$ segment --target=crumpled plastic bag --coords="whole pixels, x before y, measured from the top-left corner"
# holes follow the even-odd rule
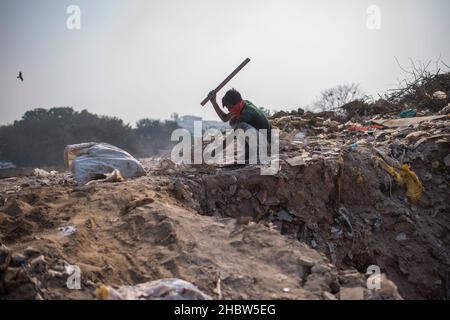
[[[70,145],[66,146],[64,153],[65,163],[68,168],[73,172],[75,179],[79,185],[83,185],[90,181],[101,178],[105,178],[116,170],[120,171],[120,176],[126,179],[145,175],[146,173],[141,163],[133,157],[127,152],[119,148],[106,143],[81,143],[83,144]]]
[[[377,158],[381,165],[383,169],[396,179],[397,184],[401,185],[403,184],[403,180],[402,177],[394,167],[386,163],[386,162],[383,158],[379,157],[377,157]]]
[[[109,286],[101,286],[96,291],[96,298],[103,300],[212,300],[212,298],[202,292],[192,284],[180,279],[171,278],[167,279],[162,279],[145,283],[139,284],[135,286],[124,286],[116,288],[113,288]]]
[[[45,170],[39,168],[35,168],[32,172],[32,176],[33,175],[39,178],[47,178],[53,176],[54,176],[59,172],[55,171],[51,171],[49,172]]]
[[[413,172],[407,164],[403,164],[401,173],[403,180],[406,185],[407,191],[406,195],[413,203],[418,201],[420,198],[424,190],[424,188],[420,180],[417,176],[415,172]]]
[[[410,201],[414,203],[420,200],[422,194],[425,190],[420,180],[414,171],[412,171],[409,165],[405,164],[401,167],[401,170],[398,170],[388,164],[380,157],[377,157],[380,163],[384,170],[385,170],[396,179],[397,184],[401,185],[405,185],[406,189],[406,194]]]

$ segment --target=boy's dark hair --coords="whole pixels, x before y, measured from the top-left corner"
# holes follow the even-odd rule
[[[222,99],[222,105],[225,107],[231,107],[233,106],[242,100],[241,94],[236,90],[234,88],[230,90],[226,92],[226,93]]]

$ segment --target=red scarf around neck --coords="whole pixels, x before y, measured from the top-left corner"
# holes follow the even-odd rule
[[[234,118],[240,119],[239,118],[241,113],[245,105],[244,100],[239,101],[241,102],[236,103],[233,107],[229,109],[230,113],[232,113]]]

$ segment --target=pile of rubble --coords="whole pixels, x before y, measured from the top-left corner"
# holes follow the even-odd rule
[[[300,110],[276,113],[271,119],[273,127],[280,129],[280,169],[276,175],[261,175],[260,166],[177,165],[167,158],[140,160],[148,174],[133,180],[118,179],[77,186],[71,174],[31,169],[26,176],[0,179],[0,256],[0,297],[49,299],[72,298],[160,298],[153,295],[162,291],[177,295],[177,290],[166,290],[168,284],[184,283],[195,297],[221,299],[448,299],[450,295],[450,201],[448,194],[450,179],[450,107],[448,75],[442,75],[411,93],[371,103],[356,101],[342,107],[340,112],[311,113]],[[81,267],[81,291],[65,288],[68,271],[74,264]],[[382,287],[368,288],[374,268],[381,272],[377,279]]]
[[[399,287],[400,293],[406,298],[449,298],[450,294],[449,208],[448,189],[450,180],[450,100],[446,94],[435,92],[430,97],[439,97],[441,109],[434,104],[428,109],[404,110],[386,101],[364,106],[370,109],[366,112],[356,112],[339,115],[332,113],[313,114],[300,111],[278,113],[271,119],[273,127],[280,129],[280,172],[274,176],[261,176],[257,165],[231,170],[203,166],[166,166],[160,167],[160,174],[169,171],[173,181],[168,188],[178,199],[202,214],[220,217],[232,217],[245,222],[254,221],[274,228],[284,234],[295,238],[326,254],[334,265],[344,268],[352,267],[363,273],[371,265],[378,265]],[[373,110],[383,111],[376,115]]]

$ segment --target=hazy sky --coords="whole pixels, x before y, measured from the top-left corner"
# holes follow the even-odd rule
[[[0,124],[9,123],[20,118],[25,111],[38,107],[71,106],[78,110],[86,109],[97,114],[117,116],[132,124],[144,117],[166,119],[173,113],[198,115],[208,119],[218,119],[211,107],[201,107],[199,103],[220,81],[248,56],[253,60],[225,89],[234,87],[255,104],[272,109],[290,109],[310,104],[321,90],[338,84],[358,82],[367,93],[374,94],[395,86],[401,74],[393,56],[406,65],[409,57],[422,60],[436,59],[441,53],[445,63],[450,64],[449,19],[450,1],[446,0],[371,0],[317,0],[313,1],[287,0],[266,1],[260,0],[166,0],[162,1],[136,0],[0,0]],[[81,30],[70,30],[66,28],[67,8],[71,4],[81,7]],[[381,30],[371,30],[366,27],[368,5],[377,5],[381,10]],[[16,78],[20,69],[26,81],[21,83]]]

